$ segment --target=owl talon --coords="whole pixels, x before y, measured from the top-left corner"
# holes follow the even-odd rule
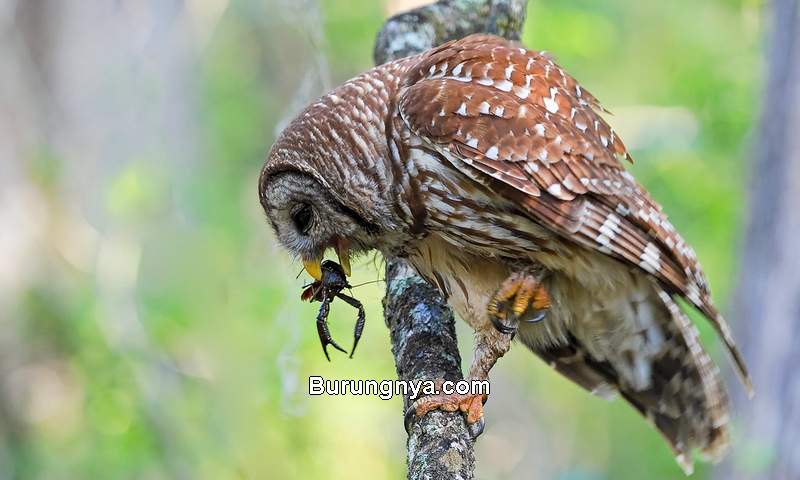
[[[523,320],[527,323],[537,323],[542,321],[545,319],[547,314],[547,309],[542,309],[544,310],[534,310],[531,317],[525,320]]]
[[[535,323],[543,321],[550,306],[550,296],[540,282],[539,275],[527,272],[514,273],[503,282],[487,308],[489,317],[495,329],[504,334],[510,334],[516,331],[519,321],[523,321],[527,323]]]
[[[517,329],[516,325],[514,326],[510,326],[506,325],[500,321],[500,319],[495,316],[490,316],[491,321],[496,330],[503,334],[507,334],[509,335],[515,333]]]
[[[415,408],[412,406],[407,409],[404,415],[404,425],[406,433],[410,436],[414,423],[417,418],[415,412]]]
[[[476,440],[483,432],[485,428],[485,421],[484,417],[480,417],[478,421],[473,424],[467,423],[467,427],[469,431],[472,441]]]

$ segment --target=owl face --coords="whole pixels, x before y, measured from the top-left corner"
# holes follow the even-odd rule
[[[332,248],[336,251],[343,271],[350,276],[350,256],[373,249],[379,243],[380,235],[379,228],[363,219],[354,211],[338,201],[315,179],[304,173],[293,171],[287,171],[270,176],[262,185],[261,199],[263,207],[280,243],[290,252],[301,259],[307,272],[317,280],[321,280],[322,276],[320,264],[327,249]]]

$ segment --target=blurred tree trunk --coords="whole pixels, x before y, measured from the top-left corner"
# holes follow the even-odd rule
[[[3,60],[0,71],[0,209],[12,210],[36,226],[23,253],[2,261],[0,274],[10,270],[14,288],[0,292],[0,374],[0,478],[37,478],[41,467],[28,445],[32,400],[42,388],[35,377],[24,373],[38,366],[64,373],[66,383],[82,388],[77,378],[72,378],[68,349],[58,330],[48,331],[32,341],[25,337],[26,309],[20,300],[30,292],[45,291],[49,302],[70,295],[65,286],[85,280],[74,272],[87,272],[95,283],[98,306],[97,322],[110,349],[122,357],[136,359],[130,363],[136,384],[137,405],[143,405],[141,422],[161,456],[155,460],[169,478],[194,478],[195,466],[188,460],[183,429],[159,403],[173,393],[180,380],[160,351],[151,342],[138,314],[134,295],[141,250],[140,232],[109,214],[106,187],[126,169],[142,166],[141,172],[154,165],[187,170],[201,158],[197,71],[194,38],[186,6],[179,0],[152,0],[138,2],[15,0],[0,8],[1,53]],[[62,256],[64,235],[80,230],[93,232],[85,256],[66,267]],[[0,230],[19,234],[16,228],[0,215]],[[100,251],[95,265],[93,247]]]
[[[718,477],[728,479],[800,479],[800,376],[796,373],[800,360],[800,11],[797,0],[773,0],[768,76],[758,141],[752,168],[749,198],[750,204],[736,305],[738,332],[753,375],[756,396],[750,401],[740,394],[736,400],[738,415],[742,422],[735,451]]]
[[[51,9],[42,1],[19,1],[0,6],[0,56],[3,60],[0,64],[0,244],[3,258],[0,262],[0,479],[30,478],[35,460],[34,434],[29,426],[23,399],[32,388],[20,379],[20,372],[34,360],[38,360],[36,349],[24,335],[24,325],[19,315],[18,302],[24,292],[23,284],[29,279],[29,272],[37,262],[27,245],[40,238],[36,215],[36,192],[25,180],[24,163],[16,160],[31,156],[33,144],[48,136],[50,130],[46,120],[47,86],[39,74],[44,64],[50,61],[51,34]]]

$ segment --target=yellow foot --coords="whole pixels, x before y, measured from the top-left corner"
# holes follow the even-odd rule
[[[416,402],[413,407],[416,416],[421,417],[434,410],[442,410],[450,412],[459,411],[465,413],[467,423],[476,423],[483,415],[483,409],[484,395],[480,394],[475,395],[457,394],[442,394],[425,397]]]
[[[534,323],[543,320],[550,305],[550,296],[534,273],[526,272],[518,272],[508,277],[502,284],[487,307],[487,312],[492,323],[498,331],[507,335],[515,332],[518,322],[522,321]]]
[[[405,423],[406,431],[410,433],[415,419],[423,417],[428,413],[435,410],[441,410],[449,412],[459,411],[465,414],[465,418],[473,438],[477,437],[483,430],[483,405],[488,397],[483,394],[459,394],[455,393],[449,394],[441,393],[424,397],[415,401],[405,413]],[[437,390],[441,391],[442,380],[437,380]]]

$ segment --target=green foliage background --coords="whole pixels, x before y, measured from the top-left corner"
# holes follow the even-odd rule
[[[228,4],[207,44],[198,49],[199,121],[203,133],[200,158],[188,169],[173,168],[167,155],[128,161],[95,185],[110,227],[100,227],[96,267],[80,270],[43,245],[47,265],[26,282],[15,304],[31,366],[22,374],[43,376],[26,402],[45,401],[44,415],[25,414],[0,456],[17,478],[202,479],[401,478],[404,474],[405,451],[400,399],[308,397],[307,377],[383,379],[395,376],[380,304],[382,285],[361,286],[356,293],[367,304],[368,324],[354,360],[335,354],[329,364],[322,355],[313,323],[316,306],[300,303],[300,266],[276,247],[255,195],[259,169],[279,122],[289,116],[304,80],[312,79],[308,100],[331,86],[370,67],[374,35],[388,13],[382,1],[322,0],[317,22],[299,5],[241,0]],[[531,1],[524,38],[527,47],[548,50],[616,115],[609,118],[632,148],[634,174],[660,200],[680,231],[696,248],[723,309],[733,288],[749,148],[762,80],[762,4],[751,0],[645,2],[576,0]],[[555,375],[522,349],[514,349],[494,371],[493,396],[487,405],[487,432],[478,444],[479,478],[628,479],[669,479],[683,476],[656,432],[625,404],[595,399]],[[52,209],[59,203],[61,175],[72,167],[46,146],[21,161]],[[338,304],[331,313],[333,335],[341,339],[351,338],[353,311]],[[371,259],[361,259],[353,283],[380,278],[382,268]],[[129,317],[137,326],[116,332],[107,319]],[[707,345],[724,362],[706,324],[698,321]],[[464,327],[460,331],[464,359],[469,358],[470,334]],[[709,478],[710,467],[700,463],[695,479]],[[318,74],[318,59],[331,78]],[[320,24],[322,35],[308,34]]]

